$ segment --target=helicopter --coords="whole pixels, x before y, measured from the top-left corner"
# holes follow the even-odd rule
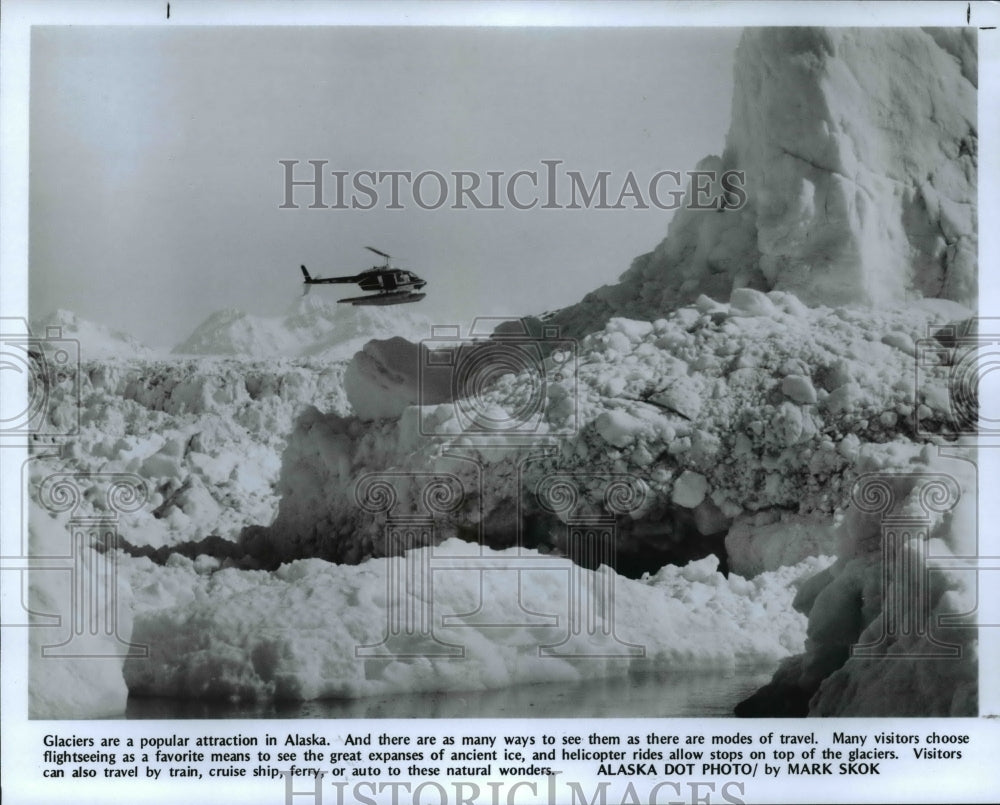
[[[391,255],[370,246],[365,246],[368,250],[384,258],[385,262],[380,266],[374,266],[358,274],[351,276],[326,278],[312,277],[305,266],[301,266],[307,293],[310,286],[316,284],[340,284],[357,283],[363,291],[377,293],[368,295],[339,299],[338,303],[348,303],[354,305],[390,305],[416,302],[424,298],[426,294],[418,291],[426,285],[426,281],[411,272],[390,266]]]

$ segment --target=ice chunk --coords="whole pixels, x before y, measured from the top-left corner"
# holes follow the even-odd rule
[[[704,500],[708,489],[707,479],[699,473],[686,470],[675,480],[671,499],[674,504],[687,508],[695,508]]]
[[[902,351],[911,356],[916,356],[916,348],[913,339],[906,332],[894,331],[882,337],[881,342]]]
[[[789,374],[782,381],[782,391],[784,394],[797,402],[804,404],[813,404],[817,401],[817,397],[815,389],[810,378],[803,375],[795,374]]]
[[[617,447],[624,447],[630,444],[636,437],[637,433],[645,427],[645,422],[623,411],[616,410],[602,413],[595,421],[595,426],[598,432],[605,441]]]
[[[733,290],[730,300],[730,307],[731,315],[774,316],[777,312],[775,306],[765,294],[750,288],[738,288]]]

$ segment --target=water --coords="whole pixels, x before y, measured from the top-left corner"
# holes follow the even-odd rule
[[[300,702],[234,704],[212,701],[129,697],[125,717],[135,719],[232,718],[344,719],[349,718],[540,718],[581,717],[596,718],[627,717],[731,717],[736,704],[769,681],[776,667],[757,667],[724,672],[696,671],[649,672],[630,676],[585,681],[573,684],[562,682],[519,686],[491,691],[399,694],[346,700],[319,700]]]

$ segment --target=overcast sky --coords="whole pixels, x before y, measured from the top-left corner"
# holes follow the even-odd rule
[[[475,172],[504,171],[504,181],[519,169],[545,172],[540,160],[555,159],[588,178],[609,170],[613,200],[630,170],[643,185],[660,170],[690,171],[702,156],[721,152],[728,126],[736,29],[296,28],[172,28],[37,27],[32,34],[30,118],[30,304],[33,317],[59,307],[125,331],[156,347],[176,344],[214,310],[234,307],[258,314],[279,315],[301,295],[300,262],[317,274],[354,273],[373,264],[365,245],[380,247],[428,281],[427,298],[411,307],[443,323],[464,323],[476,315],[527,314],[575,302],[591,289],[616,279],[633,257],[654,247],[663,237],[672,212],[650,210],[454,210],[449,204],[435,211],[418,208],[404,184],[403,210],[388,210],[388,183],[380,184],[378,204],[371,210],[308,209],[310,189],[295,190],[300,209],[280,209],[285,193],[283,160],[299,160],[297,179],[312,175],[307,160],[327,160],[326,170]],[[357,292],[352,286],[313,289],[334,299]],[[432,202],[438,188],[434,181],[422,185]],[[326,185],[326,203],[335,203],[332,178]]]

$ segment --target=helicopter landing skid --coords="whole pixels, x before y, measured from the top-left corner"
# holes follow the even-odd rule
[[[355,306],[372,305],[380,306],[385,305],[391,305],[415,302],[424,298],[427,294],[404,291],[399,291],[371,296],[365,296],[351,297],[338,300],[338,304],[351,304]]]

